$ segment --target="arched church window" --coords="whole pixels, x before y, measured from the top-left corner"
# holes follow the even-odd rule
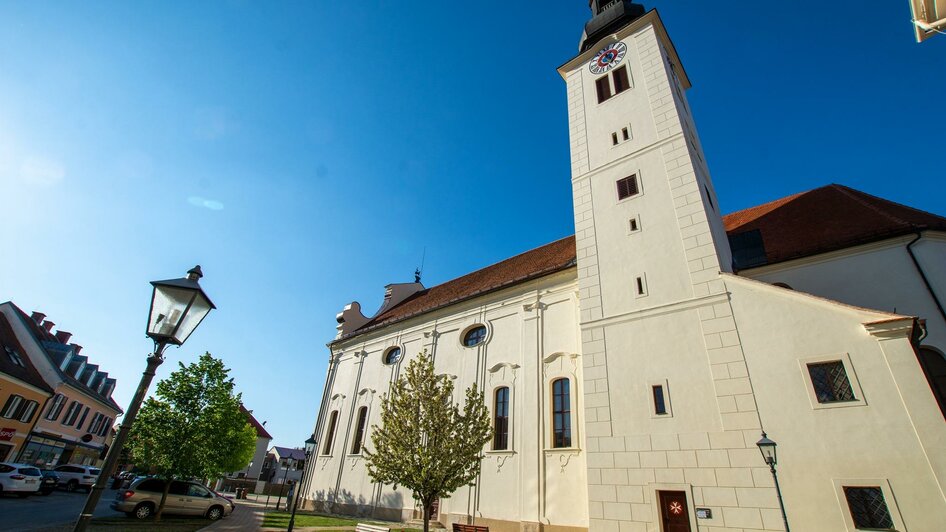
[[[478,325],[468,330],[463,337],[463,345],[467,347],[473,347],[483,342],[487,335],[487,328],[483,325]]]
[[[916,352],[922,368],[930,386],[932,392],[945,418],[946,416],[946,359],[943,354],[934,349],[927,347],[922,347]]]
[[[570,385],[569,379],[564,378],[553,381],[552,386],[553,412],[553,448],[564,448],[571,447]]]
[[[322,452],[323,455],[331,455],[333,446],[335,433],[338,417],[338,411],[336,410],[331,412],[327,429],[325,441]]]
[[[509,387],[504,386],[497,389],[495,393],[494,402],[494,437],[493,450],[508,450],[509,428]]]
[[[355,436],[351,450],[351,454],[356,455],[361,454],[363,446],[367,420],[367,412],[368,410],[366,406],[362,406],[358,412]]]
[[[401,349],[398,347],[393,347],[387,350],[383,358],[385,364],[391,365],[396,363],[400,360],[401,356]]]

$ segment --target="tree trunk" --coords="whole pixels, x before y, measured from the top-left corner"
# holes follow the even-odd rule
[[[429,528],[430,510],[431,504],[424,500],[423,505],[423,519],[424,523],[423,532],[429,532]]]
[[[160,522],[163,511],[169,491],[171,484],[171,479],[166,479],[165,485],[160,503],[155,515],[154,522]]]

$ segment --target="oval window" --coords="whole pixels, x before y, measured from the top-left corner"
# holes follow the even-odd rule
[[[475,346],[481,343],[485,340],[487,333],[487,328],[481,324],[468,330],[464,336],[463,341],[464,346],[471,347]]]
[[[399,347],[395,347],[388,350],[385,355],[384,360],[385,364],[393,364],[399,361],[401,354],[401,350]]]

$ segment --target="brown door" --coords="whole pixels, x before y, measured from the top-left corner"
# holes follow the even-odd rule
[[[691,532],[689,516],[685,492],[681,491],[659,491],[659,498],[663,532]]]

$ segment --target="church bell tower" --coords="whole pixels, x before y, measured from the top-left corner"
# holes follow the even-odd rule
[[[761,429],[752,389],[733,390],[726,380],[745,373],[745,362],[722,273],[732,271],[732,259],[716,196],[686,97],[690,82],[658,13],[626,0],[590,0],[592,18],[585,24],[578,55],[558,69],[566,82],[578,270],[582,348],[585,445],[587,452],[589,516],[590,531],[659,530],[697,530],[693,508],[702,502],[684,472],[684,466],[700,472],[695,449],[723,440],[732,449],[751,450],[743,436]],[[738,463],[726,462],[735,472]],[[711,469],[698,474],[714,475]]]

